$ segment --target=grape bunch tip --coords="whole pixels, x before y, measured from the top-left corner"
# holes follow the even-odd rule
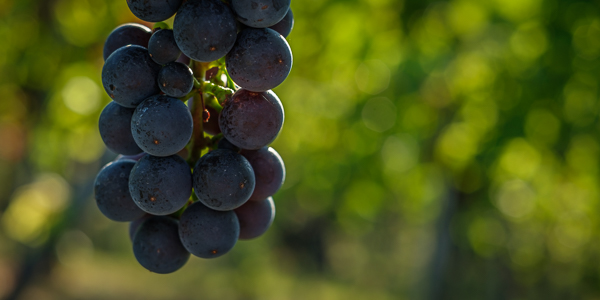
[[[191,254],[203,258],[216,258],[229,252],[239,240],[253,239],[265,233],[274,221],[275,207],[272,195],[278,191],[285,179],[285,165],[279,154],[269,146],[281,131],[284,121],[283,105],[272,89],[284,82],[291,70],[293,61],[292,52],[286,39],[293,27],[294,21],[289,0],[187,0],[127,0],[128,7],[135,16],[146,22],[157,22],[153,30],[141,24],[128,23],[115,28],[106,39],[103,51],[102,85],[112,101],[103,110],[99,119],[100,136],[108,149],[120,155],[100,170],[94,183],[94,194],[99,211],[112,221],[130,222],[129,231],[134,255],[141,266],[152,272],[163,274],[175,272],[185,265]],[[172,29],[164,22],[174,16]]]

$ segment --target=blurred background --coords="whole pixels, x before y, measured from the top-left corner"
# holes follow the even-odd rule
[[[239,242],[229,254],[214,260],[191,259],[185,267],[171,275],[156,275],[145,270],[135,261],[128,236],[128,224],[112,222],[100,214],[93,199],[92,184],[99,169],[116,156],[105,149],[96,126],[100,111],[110,100],[101,86],[102,46],[109,32],[121,23],[138,22],[122,0],[1,0],[0,13],[0,298],[25,299],[588,299],[600,299],[600,244],[596,238],[600,229],[599,154],[600,1],[547,0],[462,0],[440,1],[410,0],[292,0],[296,24],[288,39],[294,54],[294,67],[286,82],[275,90],[286,109],[286,124],[273,146],[282,156],[287,166],[287,182],[274,198],[278,212],[271,230],[256,240]]]

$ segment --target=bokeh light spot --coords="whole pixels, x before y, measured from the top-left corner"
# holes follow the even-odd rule
[[[381,97],[371,99],[367,102],[363,108],[362,113],[362,119],[366,127],[374,131],[379,132],[383,132],[393,127],[395,123],[397,115],[397,111],[396,107],[393,102],[386,98]]]
[[[57,257],[60,263],[68,267],[76,267],[80,265],[85,264],[87,260],[91,259],[94,251],[94,248],[91,239],[86,234],[79,230],[70,230],[63,233],[56,244],[56,251]]]
[[[36,246],[45,241],[48,235],[52,218],[64,210],[69,202],[70,187],[64,179],[58,175],[49,173],[40,175],[33,183],[23,186],[16,191],[13,196],[9,206],[2,218],[2,223],[4,231],[13,239],[32,246]]]
[[[100,104],[100,99],[101,92],[99,87],[94,81],[87,77],[79,76],[81,77],[75,77],[69,80],[62,90],[62,95],[64,103],[70,110],[83,115],[87,115],[96,111]]]
[[[545,31],[539,23],[527,23],[519,27],[515,33],[511,36],[510,43],[512,51],[520,58],[524,60],[534,60],[543,54],[547,48],[547,39]]]
[[[502,213],[512,218],[521,218],[527,216],[535,208],[536,200],[535,202],[536,195],[532,188],[525,182],[517,179],[506,182],[499,188],[495,198],[497,207]]]
[[[419,146],[417,142],[413,137],[405,135],[400,136],[390,136],[385,141],[381,151],[383,161],[384,169],[390,173],[402,173],[413,167],[418,163],[419,153]]]
[[[368,94],[375,95],[380,93],[387,89],[389,85],[391,76],[389,67],[386,64],[379,60],[368,60],[358,66],[355,76],[356,82],[359,90]]]

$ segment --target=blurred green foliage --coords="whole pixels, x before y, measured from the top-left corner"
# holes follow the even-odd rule
[[[597,299],[600,295],[600,244],[594,239],[599,230],[599,145],[600,2],[561,0],[454,0],[450,1],[396,0],[293,0],[295,27],[288,39],[294,54],[295,65],[287,81],[275,90],[284,104],[287,120],[274,146],[287,164],[286,184],[275,197],[277,217],[268,234],[254,241],[239,242],[230,254],[215,260],[192,259],[183,269],[171,275],[153,275],[139,266],[132,255],[126,224],[113,223],[100,214],[91,195],[91,183],[100,167],[115,156],[105,150],[97,130],[98,114],[110,100],[100,85],[103,40],[114,27],[124,22],[138,22],[122,0],[2,0],[0,8],[0,298],[19,290],[21,299],[529,299]]]

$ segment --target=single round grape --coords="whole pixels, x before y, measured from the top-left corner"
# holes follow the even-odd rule
[[[142,150],[147,153],[156,156],[167,156],[175,154],[185,147],[191,137],[193,129],[193,122],[191,114],[186,105],[178,99],[162,95],[156,95],[147,99],[138,106],[134,112],[131,122],[131,130],[135,141]]]
[[[194,60],[202,62],[210,62],[219,59],[227,54],[231,49],[235,43],[237,30],[235,17],[230,8],[219,0],[196,0],[194,1],[188,1],[182,5],[177,14],[174,21],[174,33],[177,44],[183,53]]]
[[[219,125],[219,113],[213,108],[209,106],[206,107],[210,115],[208,122],[204,122],[203,125],[203,130],[207,133],[214,136],[220,133],[221,133],[221,131]]]
[[[275,30],[285,38],[289,35],[293,28],[294,22],[293,14],[291,8],[290,8],[283,19],[276,24],[268,28]]]
[[[193,255],[203,258],[216,258],[226,253],[233,248],[239,236],[240,228],[238,220],[234,211],[217,211],[209,208],[199,202],[195,202],[184,211],[180,219],[179,234],[183,246]]]
[[[175,14],[181,5],[183,0],[127,0],[128,7],[135,16],[142,20],[149,22],[160,22],[168,19]]]
[[[282,185],[285,179],[285,166],[283,161],[279,154],[272,147],[265,147],[258,150],[244,150],[241,153],[250,163],[254,171],[256,182],[254,191],[249,200],[250,201],[261,201],[277,192]]]
[[[224,137],[233,144],[243,149],[256,150],[261,148],[271,143],[278,135],[284,123],[284,113],[282,104],[274,92],[270,91],[262,92],[252,92],[244,89],[240,89],[225,103],[219,119],[219,124]]]
[[[163,65],[177,60],[181,53],[175,41],[173,31],[169,29],[162,29],[155,32],[150,39],[148,44],[148,48],[149,54],[156,63]]]
[[[136,45],[129,45],[118,49],[109,56],[104,65],[102,71],[102,81],[104,89],[113,100],[124,107],[134,108],[145,99],[160,92],[157,82],[157,76],[161,66],[155,63],[150,57],[146,48]]]
[[[131,241],[133,241],[135,234],[137,230],[141,225],[144,221],[153,216],[154,215],[152,215],[145,213],[143,216],[129,223],[129,236]]]
[[[177,62],[173,62],[163,66],[158,75],[158,85],[162,92],[169,96],[177,98],[186,96],[192,89],[194,85],[194,79],[192,70],[185,64]]]
[[[241,155],[233,151],[222,149],[218,149],[208,153],[200,158],[194,167],[193,178],[194,190],[196,195],[203,204],[214,210],[225,211],[234,209],[240,206],[248,200],[254,190],[255,182],[254,174],[250,163]]]
[[[291,0],[231,0],[232,7],[236,14],[239,21],[248,26],[258,28],[265,28],[274,25],[283,19],[290,7]]]
[[[240,224],[240,230],[239,239],[242,240],[253,239],[265,233],[271,225],[275,216],[275,207],[272,196],[260,201],[250,201],[235,210],[235,212]]]
[[[226,67],[232,80],[238,85],[247,90],[259,92],[266,91],[274,88],[283,82],[287,77],[291,70],[293,62],[292,52],[286,40],[280,34],[273,30],[268,28],[256,29],[258,28],[246,28],[240,32],[234,46],[226,57]]]
[[[152,36],[152,30],[144,25],[133,23],[126,23],[116,28],[110,33],[105,42],[103,52],[103,56],[105,61],[113,52],[122,47],[128,45],[138,45],[143,47],[147,47],[151,36]]]
[[[132,169],[136,162],[132,160],[121,160],[116,162],[112,162],[103,167],[95,179],[94,188],[96,202],[99,209],[106,217],[114,221],[132,221],[143,216],[146,213],[140,209],[134,202],[129,192],[129,177]]]
[[[134,202],[145,212],[155,215],[167,215],[175,212],[182,208],[187,202],[191,194],[192,188],[192,176],[190,168],[186,162],[180,157],[176,155],[165,157],[159,157],[146,155],[136,163],[130,174],[129,181],[129,191]]]
[[[184,247],[181,242],[178,232],[179,222],[175,219],[163,216],[153,216],[142,222],[133,239],[133,252],[138,262],[145,268],[152,272],[162,274],[171,273],[178,270],[188,261],[190,254]]]
[[[126,108],[112,101],[103,110],[99,119],[99,127],[100,135],[107,148],[116,153],[127,155],[136,155],[143,152],[141,150],[134,140],[131,131],[131,120],[134,110],[133,108]]]

